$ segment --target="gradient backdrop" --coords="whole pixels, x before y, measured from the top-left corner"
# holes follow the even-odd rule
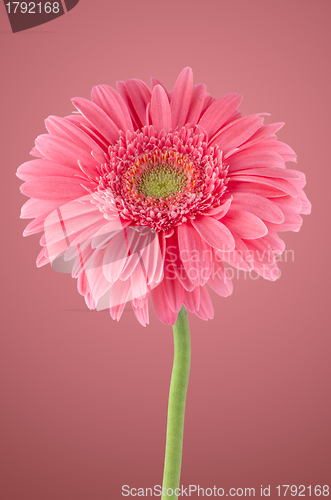
[[[330,25],[331,5],[328,0],[176,0],[82,1],[67,14],[47,24],[22,33],[12,34],[3,3],[0,7],[1,93],[1,152],[2,268],[1,399],[1,500],[121,500],[121,486],[149,488],[162,482],[167,403],[173,353],[171,328],[160,323],[152,311],[148,328],[141,327],[128,309],[118,324],[109,317],[108,311],[88,311],[71,276],[54,272],[50,266],[37,269],[34,262],[39,251],[39,235],[23,239],[22,233],[27,221],[19,219],[20,208],[26,198],[18,192],[21,181],[14,176],[18,165],[28,160],[36,136],[45,132],[43,120],[50,114],[65,116],[73,110],[70,99],[75,96],[89,98],[92,86],[137,77],[149,82],[150,75],[160,78],[170,90],[184,66],[193,67],[195,83],[204,82],[214,97],[230,92],[243,94],[242,113],[271,112],[267,121],[286,121],[286,126],[278,133],[279,139],[289,143],[298,155],[298,168],[307,174],[306,192],[313,204],[313,214],[305,217],[300,233],[283,233],[287,246],[295,254],[280,264],[282,276],[278,282],[235,278],[233,295],[225,299],[212,295],[216,317],[207,323],[190,314],[189,318],[192,335],[192,364],[187,403],[182,474],[182,485],[197,484],[204,487],[256,487],[271,485],[271,498],[278,498],[275,488],[278,484],[331,485],[330,432],[330,136]]]

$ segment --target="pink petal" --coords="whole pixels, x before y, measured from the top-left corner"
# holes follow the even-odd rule
[[[161,86],[164,90],[169,100],[169,94],[163,83],[158,79],[153,77],[151,77],[152,90],[156,85],[161,85]]]
[[[144,247],[148,242],[148,237],[145,235],[141,236],[138,232],[136,232],[134,227],[128,227],[124,232],[126,238],[127,246],[127,259],[124,267],[120,277],[121,280],[125,280],[129,279],[137,268],[140,275],[144,282],[147,281],[146,270],[144,265],[144,261],[141,260],[141,255]]]
[[[166,294],[164,288],[163,281],[157,287],[151,290],[151,298],[154,310],[158,318],[165,324],[172,325],[176,322],[178,314],[172,311],[168,303]]]
[[[179,281],[185,290],[192,291],[194,287],[189,278],[184,267],[184,265],[180,257],[180,253],[178,244],[177,233],[175,232],[170,237],[166,239],[167,243],[166,250],[165,249],[164,267],[173,278],[177,277]]]
[[[280,223],[284,221],[284,217],[283,213],[280,208],[271,201],[264,197],[256,194],[248,193],[235,193],[233,196],[233,201],[231,207],[238,210],[242,210],[247,211],[253,214],[263,220],[275,223]]]
[[[55,116],[49,116],[45,121],[46,127],[50,134],[54,135],[63,139],[70,141],[77,146],[83,149],[89,154],[90,154],[92,150],[96,151],[101,155],[103,151],[91,136],[90,136],[81,128],[66,119]]]
[[[50,262],[56,261],[55,260],[59,257],[61,257],[61,260],[63,264],[63,256],[66,251],[68,247],[68,244],[65,238],[59,241],[54,242],[56,243],[48,244],[46,241],[47,235],[45,236],[46,237],[41,239],[41,243],[47,243],[47,244],[45,244],[45,253],[49,258]],[[66,269],[65,272],[71,272],[72,268],[72,262],[69,266],[69,269]],[[63,268],[61,268],[61,264],[59,269],[63,272]]]
[[[274,281],[278,279],[280,275],[279,273],[280,273],[277,263],[269,264],[269,265],[264,263],[256,262],[254,265],[254,270],[265,279],[272,281]]]
[[[236,210],[231,207],[226,215],[223,219],[224,224],[229,228],[231,232],[235,232],[240,238],[249,239],[254,239],[259,238],[267,234],[267,228],[260,218],[247,211],[243,210]]]
[[[115,320],[119,321],[122,315],[126,305],[126,302],[123,302],[125,303],[115,305],[109,307],[110,315],[113,320]]]
[[[219,295],[223,297],[227,297],[232,293],[233,289],[232,281],[229,277],[225,267],[223,263],[216,260],[214,260],[213,265],[213,270],[211,275],[208,281],[208,285]]]
[[[91,238],[91,244],[92,248],[104,248],[110,241],[112,239],[124,229],[125,225],[122,226],[121,221],[113,219],[109,222],[105,218],[105,224],[101,226],[95,232]]]
[[[37,137],[36,144],[38,148],[41,152],[44,158],[53,162],[62,164],[65,166],[70,167],[80,173],[80,169],[78,163],[78,161],[86,167],[87,167],[93,176],[93,173],[97,173],[96,162],[90,154],[83,149],[71,142],[62,138],[45,134]]]
[[[141,231],[137,231],[137,228],[132,228],[127,228],[128,233],[131,232],[134,236],[130,242],[128,237],[128,243],[130,247],[129,255],[120,277],[121,280],[126,279],[135,271],[140,273],[141,280],[148,285],[154,286],[159,283],[163,276],[163,258],[158,235],[150,231],[145,235],[147,228],[141,227]]]
[[[206,97],[206,86],[203,84],[198,84],[193,87],[191,96],[191,100],[186,119],[186,122],[193,126],[197,123],[200,117],[203,107],[204,102]]]
[[[177,233],[180,256],[189,279],[195,286],[204,285],[210,276],[211,268],[211,248],[199,234],[191,224],[182,224],[177,227]]]
[[[175,265],[171,264],[170,263],[169,268],[170,272],[173,272],[181,284],[185,291],[191,291],[195,288],[193,284],[190,280],[186,271],[183,262],[179,267],[175,267]]]
[[[137,258],[137,265],[133,271],[131,275],[131,281],[130,294],[131,298],[141,299],[145,297],[148,292],[150,291],[150,287],[147,283],[147,279],[146,275],[145,270],[141,265],[140,261]]]
[[[130,231],[128,234],[126,230],[123,230],[113,238],[111,240],[108,244],[104,256],[103,267],[103,271],[106,279],[110,282],[115,282],[119,278],[126,263],[129,250],[132,240],[134,236],[134,232]]]
[[[150,125],[152,125],[151,113],[150,108],[151,103],[148,103],[146,109],[146,124],[149,128]]]
[[[77,288],[79,293],[84,296],[85,300],[86,303],[89,309],[95,309],[95,304],[91,295],[91,293],[88,281],[85,272],[78,276],[77,283]]]
[[[200,287],[200,305],[199,309],[195,311],[195,314],[199,317],[204,320],[213,319],[214,315],[214,312],[212,303],[206,287]]]
[[[146,271],[146,278],[148,284],[159,283],[162,278],[163,274],[163,258],[159,241],[159,238],[157,234],[151,232],[147,234],[147,238],[144,244],[139,246],[141,247],[137,250],[135,250],[140,252],[139,260],[144,267]]]
[[[42,215],[43,214],[51,212],[59,207],[59,200],[44,200],[30,199],[22,206],[21,213],[21,218],[34,218]],[[69,202],[71,199],[66,200]]]
[[[147,85],[142,81],[138,79],[133,79],[123,82],[119,81],[117,84],[118,89],[130,112],[138,128],[146,124],[146,108],[151,99],[151,92]]]
[[[231,123],[241,118],[242,114],[237,110],[234,111],[234,112],[223,125],[222,129],[224,129],[228,127]]]
[[[268,223],[268,227],[278,232],[281,231],[291,231],[298,232],[300,229],[303,221],[302,220],[301,216],[296,213],[284,213],[285,219],[283,223],[277,225],[272,223]]]
[[[222,252],[216,251],[215,254],[216,260],[220,260],[220,256],[223,260],[223,261],[238,269],[250,271],[252,268],[252,259],[250,255],[246,245],[241,239],[241,238],[234,233],[233,235],[235,242],[236,246],[234,251],[230,252]]]
[[[174,130],[177,126],[180,128],[185,125],[187,121],[187,117],[190,105],[191,99],[193,80],[193,73],[191,68],[187,67],[186,66],[180,74],[177,80],[173,91],[171,94],[170,105],[171,103],[171,113],[172,119],[171,126]]]
[[[81,179],[76,179],[65,177],[57,177],[42,177],[34,179],[23,184],[20,189],[22,193],[33,198],[44,200],[58,200],[60,204],[70,199],[75,199],[86,195],[86,190],[81,186],[85,184]]]
[[[55,163],[44,159],[39,159],[37,160],[32,160],[24,163],[19,167],[16,175],[21,179],[27,181],[32,180],[36,178],[52,176],[61,177],[69,177],[74,179],[76,174],[71,167],[67,167],[59,163]]]
[[[92,102],[82,98],[75,98],[71,101],[79,112],[80,111],[91,124],[94,127],[98,130],[101,134],[110,144],[114,144],[118,140],[119,136],[119,129],[107,114],[98,106]]]
[[[230,251],[234,249],[235,243],[232,235],[228,228],[223,224],[217,220],[212,217],[204,216],[200,216],[192,221],[192,224],[197,231],[200,235],[208,244],[214,248],[224,251]]]
[[[206,130],[209,137],[211,137],[217,132],[236,109],[240,103],[242,99],[242,97],[236,94],[227,94],[217,99],[210,105],[202,116],[198,123]]]
[[[100,85],[92,88],[92,101],[102,109],[111,119],[118,128],[120,130],[125,132],[129,130],[129,131],[133,132],[133,127],[131,118],[127,107],[123,99],[112,87],[105,85]]]
[[[99,146],[102,151],[108,153],[109,143],[90,123],[83,115],[79,114],[80,115],[69,115],[65,117],[65,120],[75,124],[79,128],[84,132],[90,136]]]
[[[229,165],[229,174],[246,169],[270,167],[274,168],[275,167],[285,168],[284,161],[278,153],[271,151],[264,150],[260,150],[255,148],[251,148],[235,154],[229,157],[227,161]]]
[[[111,283],[105,278],[102,267],[105,250],[95,250],[93,256],[89,262],[89,267],[86,271],[87,277],[93,298],[96,305],[98,300],[98,299],[104,295],[111,287]]]
[[[261,126],[253,136],[244,144],[238,148],[238,152],[246,149],[257,143],[263,141],[268,138],[274,134],[284,126],[284,122],[280,122],[278,123],[271,124],[269,125],[265,125]]]
[[[200,117],[200,119],[205,112],[211,105],[212,104],[217,100],[206,92],[206,94],[202,108],[201,114]]]
[[[297,190],[299,192],[306,184],[306,177],[304,173],[300,171],[296,170],[292,172],[296,172],[296,178],[292,178],[288,180]]]
[[[171,113],[170,106],[167,95],[164,90],[160,85],[156,85],[153,90],[151,100],[151,106],[150,110],[151,114],[152,122],[156,131],[159,132],[163,129],[167,132],[171,129]]]
[[[295,153],[292,148],[288,145],[282,142],[278,141],[273,138],[270,138],[263,141],[265,145],[265,146],[269,146],[271,150],[275,151],[277,153],[282,157],[285,162],[288,161],[296,162],[297,161],[297,157]]]
[[[47,218],[48,213],[47,212],[37,217],[28,224],[25,229],[23,233],[23,236],[28,236],[39,232],[44,231],[44,223],[46,216]]]
[[[119,280],[112,284],[110,290],[109,307],[111,308],[115,307],[115,309],[118,313],[119,311],[123,312],[124,307],[122,308],[118,306],[126,303],[130,298],[130,290],[131,284],[130,280],[122,281]]]
[[[72,277],[78,278],[78,276],[83,274],[86,275],[85,271],[88,267],[89,260],[93,257],[95,250],[91,248],[91,246],[88,241],[85,245],[77,245],[78,249],[78,255],[72,267]],[[71,249],[69,248],[66,253],[70,252]],[[90,288],[89,291],[90,293]]]
[[[139,307],[134,304],[139,301],[135,299],[132,300],[132,305],[133,311],[137,319],[142,326],[146,326],[149,322],[149,318],[148,303],[146,300],[143,305]]]
[[[225,131],[221,130],[212,140],[210,144],[212,146],[217,144],[224,154],[239,146],[249,139],[259,128],[263,122],[263,118],[255,115],[240,118],[235,122],[227,127]]]
[[[199,286],[195,288],[191,291],[184,291],[184,300],[183,302],[186,308],[191,312],[195,312],[200,306],[200,293],[201,287]]]
[[[250,240],[245,240],[245,244],[247,248],[252,256],[254,261],[252,266],[254,267],[258,264],[273,264],[275,261],[274,252],[263,238],[258,239]]]
[[[165,268],[165,273],[163,281],[164,291],[166,295],[169,306],[173,312],[178,313],[182,307],[184,295],[184,289],[177,277],[174,277],[171,273],[167,272],[167,268]]]
[[[31,151],[30,150],[30,155],[37,157],[41,157],[43,156],[37,148],[38,147],[33,147]]]
[[[303,191],[300,191],[299,194],[299,198],[302,203],[302,207],[300,211],[301,214],[310,214],[311,212],[311,204],[306,195]]]
[[[285,250],[285,244],[283,240],[279,237],[277,233],[268,227],[268,234],[263,237],[262,240],[267,243],[270,247],[275,253],[280,254]]]
[[[293,196],[286,196],[280,197],[275,200],[271,201],[284,213],[300,213],[302,208],[302,203],[299,197],[295,198],[291,197]],[[270,221],[273,222],[275,221]]]
[[[70,240],[70,246],[72,247],[77,245],[78,250],[78,244],[82,244],[93,241],[94,236],[99,230],[107,225],[107,220],[103,218],[98,218],[97,216],[93,219],[97,221],[94,223],[92,219],[84,230],[82,229],[74,233],[74,238]],[[69,248],[65,256],[65,260],[72,260],[70,259],[77,255],[75,249]]]
[[[36,266],[39,268],[45,265],[50,263],[50,260],[48,256],[45,248],[43,248],[39,254],[36,260]]]
[[[276,188],[269,185],[263,184],[256,182],[245,182],[237,181],[237,177],[230,177],[231,182],[228,185],[228,191],[233,196],[237,193],[247,193],[254,194],[269,198],[275,198],[284,196],[284,191]]]
[[[209,216],[211,216],[218,220],[225,216],[231,205],[232,200],[232,196],[231,198],[221,205],[217,207],[204,210],[203,214]]]
[[[50,245],[63,240],[71,244],[81,232],[84,232],[93,225],[100,222],[106,223],[101,212],[97,211],[70,218],[66,218],[63,212],[65,205],[60,207],[49,215],[45,220],[45,228],[47,240],[47,246],[50,247]],[[84,242],[89,238],[86,238],[81,241]],[[53,258],[55,258],[54,253],[53,254]]]
[[[229,187],[232,186],[232,182],[235,181],[247,182],[247,191],[251,191],[251,184],[261,184],[276,189],[297,198],[297,189],[289,181],[289,180],[273,178],[255,176],[251,175],[237,175],[229,177]],[[230,190],[228,191],[232,193],[232,189]]]
[[[265,177],[271,177],[287,179],[299,179],[298,171],[294,170],[291,170],[283,168],[269,168],[263,167],[265,168],[251,168],[245,169],[235,172],[228,173],[230,176],[245,175],[253,175]]]

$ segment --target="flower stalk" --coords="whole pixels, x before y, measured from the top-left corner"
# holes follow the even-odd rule
[[[184,419],[186,396],[189,376],[191,352],[190,335],[186,309],[184,305],[179,312],[177,322],[173,325],[174,343],[174,360],[169,395],[166,446],[165,457],[162,496],[162,500],[167,499],[178,500],[178,491],[180,480],[183,438]]]

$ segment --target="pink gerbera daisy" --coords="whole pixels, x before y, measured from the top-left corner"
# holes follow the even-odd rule
[[[47,134],[38,137],[32,154],[40,158],[25,163],[19,167],[17,175],[26,182],[21,187],[22,193],[31,197],[22,208],[22,218],[35,218],[26,228],[24,235],[45,231],[41,241],[43,248],[37,259],[38,266],[61,259],[71,262],[72,275],[78,279],[78,288],[90,308],[109,306],[112,318],[119,320],[127,301],[131,301],[134,313],[141,324],[148,323],[148,295],[161,322],[174,325],[182,305],[205,320],[213,317],[213,310],[206,284],[222,297],[231,294],[232,286],[225,264],[245,270],[254,270],[270,281],[277,278],[276,254],[283,252],[285,244],[276,233],[283,231],[298,231],[302,222],[300,215],[310,213],[310,204],[303,191],[306,177],[299,171],[286,169],[285,161],[296,161],[296,155],[289,146],[277,140],[275,133],[282,127],[283,123],[264,125],[261,113],[243,117],[237,108],[243,98],[236,94],[228,94],[216,99],[209,95],[204,84],[193,85],[192,69],[186,67],[179,76],[173,90],[169,94],[159,80],[152,79],[152,90],[141,80],[135,79],[117,83],[118,92],[104,84],[93,88],[91,101],[79,97],[72,100],[79,113],[63,118],[52,116],[46,120]]]

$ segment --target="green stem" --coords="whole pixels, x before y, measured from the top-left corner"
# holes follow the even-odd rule
[[[177,500],[176,489],[179,488],[182,456],[183,433],[184,421],[185,405],[189,374],[191,352],[189,326],[185,307],[183,306],[178,315],[177,321],[173,327],[174,341],[174,359],[169,396],[166,446],[163,481],[162,500],[167,499]]]

